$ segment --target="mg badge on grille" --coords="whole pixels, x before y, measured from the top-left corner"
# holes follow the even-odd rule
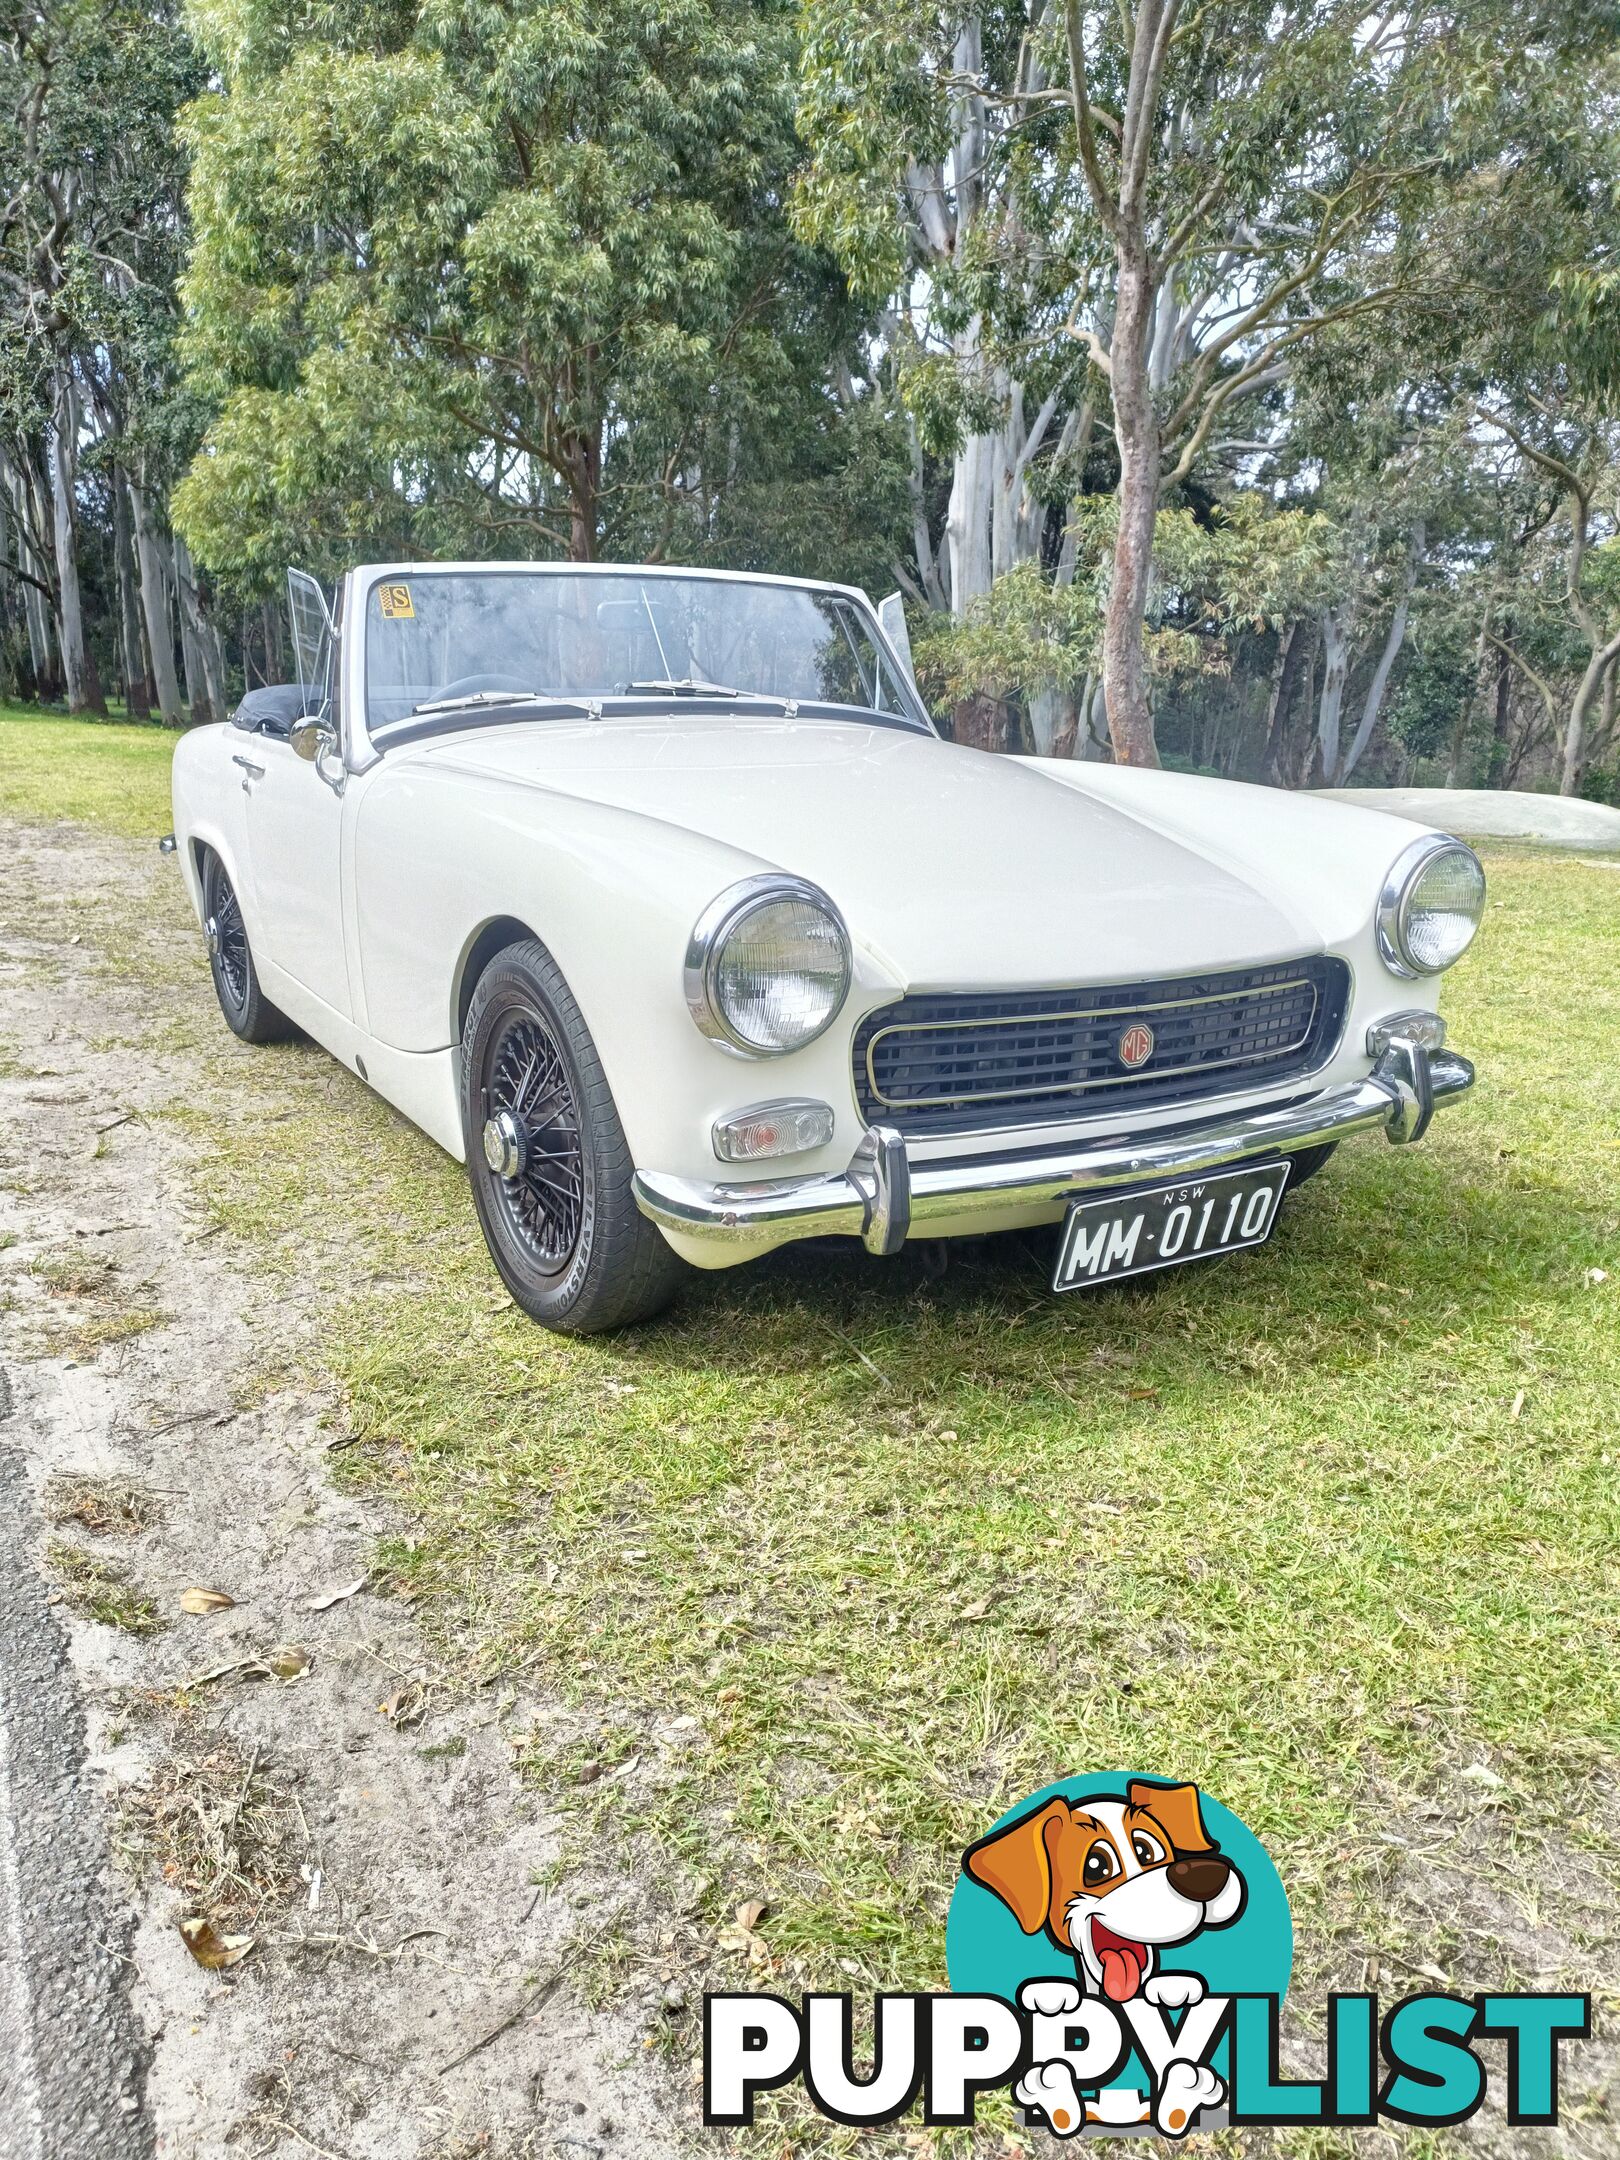
[[[1119,1037],[1116,1048],[1119,1061],[1131,1071],[1143,1067],[1153,1054],[1156,1039],[1153,1029],[1144,1022],[1135,1022],[1126,1028]]]

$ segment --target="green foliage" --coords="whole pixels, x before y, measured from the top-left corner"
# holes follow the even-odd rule
[[[275,7],[237,0],[192,11],[221,83],[188,113],[195,239],[185,284],[191,378],[220,413],[176,503],[197,554],[243,578],[266,577],[298,548],[330,569],[360,544],[375,552],[778,557],[812,548],[819,567],[838,567],[841,547],[871,560],[872,505],[854,506],[851,467],[873,462],[876,503],[893,514],[882,408],[848,367],[856,321],[838,275],[787,231],[781,207],[798,155],[789,87],[794,25],[786,1],[698,0],[586,10],[575,0],[422,0],[419,6],[313,12],[282,36]]]
[[[1065,587],[1051,584],[1036,563],[1025,562],[997,580],[987,595],[972,604],[960,623],[938,613],[924,618],[912,635],[919,684],[935,712],[943,715],[961,700],[974,697],[998,698],[1048,689],[1074,690],[1098,662],[1102,614],[1093,577]]]
[[[1202,519],[1183,507],[1160,515],[1155,553],[1158,590],[1148,654],[1156,675],[1165,685],[1184,675],[1231,673],[1245,634],[1323,604],[1336,588],[1341,566],[1340,534],[1327,517],[1295,507],[1277,511],[1245,493]],[[1006,574],[957,623],[939,614],[924,619],[912,632],[919,680],[935,711],[943,714],[963,698],[1025,696],[1050,689],[1077,694],[1085,677],[1100,668],[1102,627],[1116,514],[1113,498],[1093,496],[1078,505],[1071,519],[1076,558],[1073,581],[1054,584],[1038,561],[1024,562]]]

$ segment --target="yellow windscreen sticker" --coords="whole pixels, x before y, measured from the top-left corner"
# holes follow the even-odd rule
[[[381,616],[387,620],[414,619],[414,608],[409,585],[401,584],[383,584],[378,588]]]

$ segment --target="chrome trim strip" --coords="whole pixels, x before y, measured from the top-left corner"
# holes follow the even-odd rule
[[[949,1021],[893,1023],[876,1031],[866,1045],[866,1078],[873,1099],[888,1109],[941,1108],[1049,1094],[1089,1095],[1094,1090],[1126,1084],[1154,1081],[1206,1071],[1235,1072],[1242,1066],[1292,1054],[1308,1042],[1321,1004],[1318,986],[1308,978],[1296,978],[1284,983],[1247,990],[1240,988],[1201,997],[1122,1006],[1117,1013],[1089,1009],[1051,1014],[1028,1014]],[[1313,1000],[1304,1032],[1293,1042],[1241,1058],[1208,1061],[1178,1068],[1148,1067],[1113,1078],[1087,1081],[1073,1080],[1018,1088],[916,1098],[893,1098],[883,1093],[875,1074],[872,1057],[877,1044],[889,1035],[982,1027],[1032,1026],[1095,1019],[1127,1023],[1141,1014],[1191,1010],[1199,1006],[1267,996],[1301,988],[1309,989]]]
[[[632,1184],[640,1211],[671,1233],[726,1242],[739,1260],[803,1238],[830,1235],[862,1236],[874,1251],[893,1252],[907,1233],[926,1235],[930,1221],[987,1215],[1010,1206],[1055,1212],[1076,1193],[1193,1174],[1261,1154],[1290,1152],[1381,1127],[1392,1140],[1408,1141],[1426,1126],[1425,1111],[1457,1100],[1474,1085],[1474,1065],[1448,1050],[1432,1053],[1403,1037],[1362,1080],[1342,1083],[1280,1108],[1251,1111],[1190,1131],[1134,1136],[988,1160],[912,1162],[893,1127],[870,1127],[848,1172],[750,1184],[713,1185],[639,1169]],[[900,1224],[901,1164],[908,1203]]]

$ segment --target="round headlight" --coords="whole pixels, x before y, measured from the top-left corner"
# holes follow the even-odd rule
[[[1468,948],[1483,916],[1486,886],[1484,871],[1474,851],[1455,839],[1431,834],[1405,850],[1392,868],[1381,895],[1377,919],[1378,941],[1383,958],[1392,971],[1403,976],[1436,975],[1453,965]]]
[[[816,887],[793,877],[769,875],[741,881],[706,910],[693,932],[686,959],[685,984],[688,1004],[699,1027],[713,1039],[748,1055],[778,1055],[803,1047],[822,1033],[840,1010],[850,985],[850,946],[842,920],[831,900]]]

